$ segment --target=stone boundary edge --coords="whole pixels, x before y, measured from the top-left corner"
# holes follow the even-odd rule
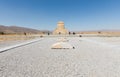
[[[23,43],[22,43],[14,45],[8,47],[2,48],[0,49],[0,53],[13,49],[19,47],[27,45],[38,41],[43,40],[40,38],[38,39],[31,40]]]

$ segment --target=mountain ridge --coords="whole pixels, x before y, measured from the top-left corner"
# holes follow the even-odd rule
[[[36,34],[44,32],[45,32],[47,31],[42,31],[35,29],[23,27],[17,26],[8,26],[0,25],[0,32],[7,33],[11,33],[15,34],[13,33],[18,34],[27,33]]]

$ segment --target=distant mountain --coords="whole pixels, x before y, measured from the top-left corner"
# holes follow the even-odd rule
[[[14,33],[18,34],[23,33],[28,33],[35,34],[45,32],[47,31],[42,31],[34,29],[22,27],[14,26],[8,26],[0,25],[0,32],[9,33]]]

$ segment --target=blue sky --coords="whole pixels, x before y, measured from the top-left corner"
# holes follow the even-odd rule
[[[65,27],[71,31],[75,31],[94,30],[115,29],[120,30],[120,0],[0,0],[0,24],[3,25],[9,26],[14,25],[31,28],[42,30],[54,30],[56,27],[58,21],[64,21],[65,23]]]

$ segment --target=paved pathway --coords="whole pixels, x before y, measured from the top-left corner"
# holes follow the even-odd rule
[[[106,47],[100,44],[90,42],[78,37],[72,38],[74,37],[68,38],[70,40],[69,43],[71,44],[76,48],[74,49],[51,49],[51,45],[57,42],[57,38],[45,38],[42,40],[38,42],[34,43],[24,46],[10,50],[6,52],[0,53],[0,77],[119,77],[120,75],[120,51],[112,48],[113,47]]]

